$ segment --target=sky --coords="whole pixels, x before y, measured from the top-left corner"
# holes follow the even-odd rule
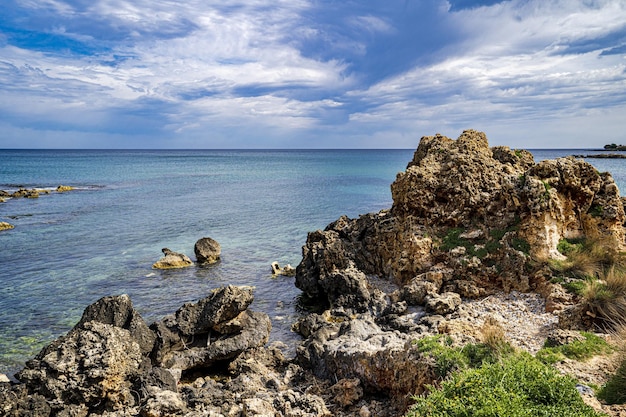
[[[594,148],[609,143],[626,143],[626,0],[151,0],[4,0],[0,21],[0,148],[207,148],[416,148],[420,137],[440,133],[455,139],[466,129],[485,131],[491,145],[505,145],[514,148]]]

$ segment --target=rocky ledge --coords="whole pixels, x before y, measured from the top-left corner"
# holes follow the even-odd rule
[[[588,163],[571,157],[535,163],[530,152],[489,146],[484,133],[466,130],[456,141],[440,135],[422,138],[412,160],[392,185],[393,207],[353,219],[343,216],[323,229],[310,233],[302,250],[304,256],[296,269],[295,283],[303,292],[303,300],[316,311],[304,314],[292,327],[303,337],[295,358],[287,360],[276,346],[266,347],[271,326],[268,316],[248,309],[253,299],[252,288],[222,287],[197,302],[185,304],[174,314],[148,327],[126,296],[107,297],[88,307],[75,328],[40,352],[17,376],[19,384],[0,383],[1,415],[66,416],[403,416],[416,397],[441,384],[452,364],[432,353],[433,343],[446,337],[439,349],[468,346],[473,343],[503,343],[535,355],[548,340],[551,347],[585,339],[577,329],[600,332],[607,329],[606,305],[587,302],[561,284],[577,280],[559,272],[583,241],[601,242],[606,254],[618,254],[624,250],[624,206],[611,174],[600,174]],[[573,374],[584,384],[600,386],[616,368],[606,360],[582,364],[563,360],[558,369]],[[583,398],[599,410],[613,410],[599,404],[592,393]],[[596,288],[607,285],[607,278],[597,281]],[[626,293],[616,294],[626,304]],[[581,394],[591,390],[581,386]]]

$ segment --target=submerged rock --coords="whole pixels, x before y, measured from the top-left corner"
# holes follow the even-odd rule
[[[169,269],[184,268],[193,265],[193,263],[189,257],[185,255],[180,253],[174,252],[167,248],[163,248],[162,251],[164,253],[164,257],[163,257],[153,264],[152,267],[156,269]]]
[[[57,192],[64,192],[74,190],[74,187],[65,185],[59,185],[56,189]]]
[[[284,265],[286,266],[281,267],[278,262],[274,262],[271,264],[272,274],[275,275],[294,276],[296,272],[295,268],[293,268],[290,264]]]
[[[213,239],[209,237],[205,237],[200,239],[196,242],[194,246],[194,250],[196,257],[197,261],[200,263],[212,264],[217,262],[220,260],[221,252],[221,246],[218,242]]]
[[[14,228],[15,227],[11,224],[6,222],[0,222],[0,231],[5,230],[9,230]]]

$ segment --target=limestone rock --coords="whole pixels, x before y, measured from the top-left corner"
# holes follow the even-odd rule
[[[15,227],[11,224],[6,222],[0,222],[0,231],[5,230],[13,229]]]
[[[115,411],[133,405],[135,401],[131,392],[131,380],[139,371],[142,360],[141,350],[138,344],[133,340],[129,331],[112,325],[91,321],[75,329],[57,343],[55,349],[44,348],[40,354],[28,363],[24,369],[16,375],[32,392],[45,396],[49,401],[72,404],[83,404],[89,407],[99,404],[104,404]]]
[[[445,292],[447,293],[429,295],[426,299],[426,309],[430,312],[437,315],[444,315],[449,314],[453,312],[460,306],[462,301],[460,296],[456,293],[452,292]]]
[[[152,350],[156,336],[149,328],[139,313],[133,306],[129,296],[125,294],[118,296],[110,296],[104,297],[89,306],[85,309],[79,323],[74,327],[80,327],[85,323],[92,321],[96,321],[104,324],[108,324],[128,330],[134,340],[138,343],[143,354],[149,354]]]
[[[57,192],[64,192],[74,190],[74,187],[65,185],[59,185],[56,189]]]
[[[196,303],[187,303],[177,310],[175,314],[176,318],[176,328],[184,335],[192,335],[202,333],[206,333],[214,326],[220,323],[228,321],[234,318],[247,309],[254,299],[252,287],[244,287],[228,286],[213,290],[210,295],[202,299]]]
[[[372,301],[381,299],[372,276],[400,287],[398,294],[410,304],[420,305],[437,292],[456,292],[462,296],[476,298],[502,290],[530,291],[542,283],[542,278],[528,273],[529,259],[544,260],[563,257],[556,248],[561,239],[583,236],[612,241],[618,251],[625,248],[624,222],[626,217],[619,192],[610,174],[599,174],[589,163],[569,157],[535,163],[530,152],[502,147],[490,148],[484,133],[468,129],[456,141],[441,135],[423,137],[405,171],[398,174],[391,187],[393,200],[391,209],[350,219],[343,216],[322,230],[309,233],[302,251],[302,260],[296,270],[296,286],[309,296],[333,307],[355,308],[359,311],[373,310]],[[453,271],[443,275],[441,281],[433,282],[418,278],[435,271]]]
[[[295,268],[293,268],[290,264],[284,265],[286,266],[281,267],[278,262],[273,262],[271,265],[272,273],[273,275],[277,275],[294,276],[296,272]]]
[[[163,257],[153,264],[152,267],[156,269],[172,269],[188,267],[194,264],[189,257],[185,255],[180,253],[174,252],[167,248],[163,248],[162,251],[164,253],[164,257]]]
[[[371,393],[384,393],[399,402],[405,401],[408,395],[421,393],[425,384],[433,382],[435,377],[430,364],[421,360],[418,352],[410,348],[414,337],[395,331],[385,331],[370,318],[361,318],[342,323],[340,327],[323,327],[310,337],[298,350],[298,355],[319,378],[360,380],[364,391]]]
[[[205,264],[212,264],[217,262],[220,260],[221,252],[221,246],[218,242],[213,239],[209,237],[205,237],[200,239],[196,242],[194,246],[194,250],[198,263]]]

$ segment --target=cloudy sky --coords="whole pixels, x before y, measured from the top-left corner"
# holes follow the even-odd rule
[[[455,138],[466,128],[485,131],[492,145],[533,148],[600,147],[607,143],[626,143],[626,1],[622,0],[190,0],[4,0],[0,20],[0,148],[414,148],[421,136],[439,133]]]

